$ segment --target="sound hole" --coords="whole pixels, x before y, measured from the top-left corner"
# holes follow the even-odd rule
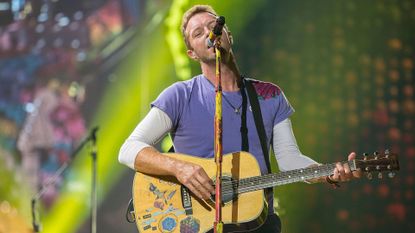
[[[233,180],[232,177],[228,176],[222,176],[222,200],[222,204],[226,204],[228,202],[232,201],[232,200],[237,198],[237,184],[233,184]],[[211,195],[211,197],[210,198],[213,203],[215,203],[215,196],[217,195]],[[214,183],[215,183],[216,179],[213,179]]]

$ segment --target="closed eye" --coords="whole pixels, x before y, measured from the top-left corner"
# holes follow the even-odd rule
[[[196,29],[193,33],[193,37],[196,38],[201,36],[202,35],[202,31],[200,29]]]

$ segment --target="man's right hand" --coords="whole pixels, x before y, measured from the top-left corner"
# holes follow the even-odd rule
[[[175,173],[176,178],[184,185],[193,193],[198,197],[202,199],[207,200],[215,193],[215,190],[213,182],[209,177],[202,167],[196,164],[191,163],[182,161],[179,164]]]
[[[145,173],[157,175],[173,175],[177,178],[179,182],[186,186],[193,193],[198,197],[206,200],[210,198],[215,192],[212,181],[201,166],[164,155],[152,147],[144,147],[135,158],[134,168],[138,171]]]

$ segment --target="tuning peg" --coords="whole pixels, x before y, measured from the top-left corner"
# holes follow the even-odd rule
[[[364,160],[367,160],[368,158],[368,153],[363,153]]]
[[[366,175],[369,180],[370,180],[374,177],[372,177],[372,173],[370,172],[369,171]]]
[[[379,154],[376,150],[373,154],[374,155],[374,159],[377,159]]]
[[[379,172],[378,175],[378,179],[382,179],[383,177],[383,176],[382,172]]]
[[[389,172],[388,175],[389,178],[394,178],[395,177],[395,173],[393,172]]]

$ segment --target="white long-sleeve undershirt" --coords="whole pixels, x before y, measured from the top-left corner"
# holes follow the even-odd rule
[[[129,137],[125,141],[120,150],[118,159],[120,163],[124,164],[135,170],[134,165],[135,159],[138,154],[143,148],[153,146],[167,134],[172,128],[172,122],[168,115],[160,109],[153,107],[140,123],[136,127]],[[307,167],[313,164],[318,164],[314,160],[302,154],[299,149],[294,135],[293,133],[290,119],[285,119],[273,127],[273,148],[280,171],[292,170],[294,169]]]

